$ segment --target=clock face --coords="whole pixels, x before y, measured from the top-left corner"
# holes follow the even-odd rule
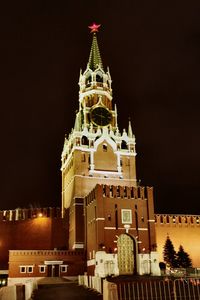
[[[93,125],[94,124],[98,126],[104,126],[108,125],[111,121],[112,119],[112,115],[109,110],[103,107],[99,106],[93,109],[92,110],[90,114]]]

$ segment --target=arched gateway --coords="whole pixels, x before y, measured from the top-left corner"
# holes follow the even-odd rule
[[[130,235],[126,234],[121,234],[118,239],[117,243],[118,253],[118,262],[119,274],[122,275],[128,274],[132,274],[136,272],[136,263],[135,259],[136,255],[135,250],[134,240]]]

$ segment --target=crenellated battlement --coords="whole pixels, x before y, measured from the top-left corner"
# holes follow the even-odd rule
[[[29,219],[45,217],[54,218],[61,218],[61,209],[60,207],[56,207],[52,208],[53,207],[48,207],[46,208],[34,208],[24,209],[18,208],[14,210],[6,210],[0,211],[0,222],[3,221],[3,222],[14,221],[25,220]]]
[[[155,217],[155,224],[159,225],[166,224],[183,225],[181,224],[194,225],[200,225],[200,215],[189,215],[165,214],[156,214]]]
[[[147,190],[149,187],[140,186],[134,187],[122,186],[104,185],[102,185],[103,192],[103,196],[109,198],[122,198],[143,199],[141,200],[147,199],[148,195],[147,194]]]
[[[79,251],[61,250],[9,250],[9,253],[10,257],[15,256],[35,256],[37,255],[38,257],[43,256],[83,256],[84,254],[84,252],[79,250]]]
[[[86,201],[86,205],[87,205],[94,201],[96,192],[101,194],[103,197],[112,198],[129,199],[136,200],[147,200],[149,196],[148,192],[154,188],[150,187],[139,186],[135,187],[122,186],[106,185],[98,185],[85,197]]]

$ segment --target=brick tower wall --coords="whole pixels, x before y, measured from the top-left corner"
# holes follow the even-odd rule
[[[132,223],[130,226],[129,234],[135,237],[138,243],[138,251],[141,253],[148,253],[152,250],[155,250],[155,230],[154,226],[153,189],[151,188],[137,187],[108,186],[110,185],[97,185],[95,189],[85,198],[85,205],[87,240],[87,247],[88,259],[93,259],[95,252],[103,248],[106,252],[110,252],[114,253],[116,251],[117,243],[117,236],[125,232],[124,224],[122,224],[121,215],[121,209],[130,209],[132,212]]]

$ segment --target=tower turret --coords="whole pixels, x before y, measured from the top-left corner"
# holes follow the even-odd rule
[[[83,116],[83,119],[88,126],[90,122],[93,122],[94,127],[111,125],[112,127],[116,127],[116,119],[115,110],[113,110],[112,97],[112,91],[111,84],[112,82],[109,70],[105,71],[103,65],[99,48],[97,39],[97,35],[98,29],[101,26],[94,24],[90,27],[92,35],[92,43],[90,52],[89,59],[87,66],[84,72],[80,71],[79,86],[80,87],[79,94],[79,107]],[[98,108],[93,114],[92,111],[98,107]],[[98,113],[99,119],[97,116]]]
[[[82,199],[98,184],[121,185],[136,186],[135,149],[135,138],[130,123],[127,131],[125,130],[120,134],[117,121],[117,105],[113,103],[110,71],[108,67],[105,73],[97,40],[97,33],[99,25],[94,24],[90,27],[92,34],[92,43],[88,63],[85,71],[80,71],[79,86],[79,109],[76,114],[74,128],[68,137],[66,137],[62,154],[62,207],[70,210],[71,226],[75,224],[74,218],[76,218],[75,209],[75,199]],[[71,248],[76,248],[77,239],[75,231],[71,228],[73,233],[69,243]]]

